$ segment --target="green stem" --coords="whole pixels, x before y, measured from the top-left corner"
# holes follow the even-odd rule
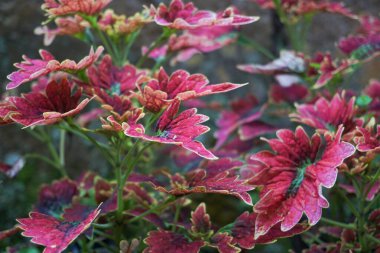
[[[272,60],[273,60],[276,58],[269,50],[262,46],[257,42],[241,34],[239,34],[238,41],[239,44],[246,46],[248,46],[256,50],[268,58]]]
[[[118,140],[115,146],[116,146],[115,163],[116,174],[117,186],[117,222],[121,222],[123,214],[124,209],[124,205],[123,194],[124,186],[122,172],[122,168],[123,166],[120,158],[121,154],[121,149],[122,141]]]
[[[103,32],[99,27],[97,22],[97,18],[96,16],[92,16],[82,15],[83,18],[90,23],[91,26],[95,31],[98,36],[102,42],[107,51],[115,61],[120,62],[116,59],[118,59],[118,52],[113,50],[115,50],[113,43],[110,44],[108,39],[104,36]]]
[[[309,236],[313,242],[317,242],[318,244],[322,244],[324,243],[320,238],[319,240],[318,236],[313,233],[309,232],[306,232],[305,235]]]
[[[304,17],[304,21],[301,23],[303,24],[301,34],[300,33],[301,47],[302,51],[305,51],[305,45],[307,41],[307,36],[311,26],[314,15],[315,14],[308,14]]]
[[[285,24],[286,23],[288,22],[286,15],[286,14],[282,8],[281,1],[282,0],[273,0],[273,1],[275,5],[275,9],[277,13],[277,14],[279,17],[281,22]]]
[[[378,169],[373,177],[370,181],[368,185],[367,183],[367,188],[364,195],[365,195],[366,198],[368,194],[376,182],[378,179],[379,181],[380,173],[380,169]],[[377,194],[375,197],[367,207],[365,207],[364,212],[366,213],[370,211],[373,204],[374,203],[376,203],[376,200],[379,198],[380,194]]]
[[[108,147],[103,145],[97,141],[91,136],[88,133],[88,132],[74,124],[70,119],[65,122],[67,123],[69,127],[67,127],[63,126],[63,128],[87,140],[93,144],[94,144],[111,165],[114,167],[114,162],[113,158],[109,152]]]
[[[95,227],[93,228],[106,229],[112,228],[116,225],[112,223],[107,223],[105,224],[91,224]]]
[[[66,177],[68,176],[67,173],[61,163],[59,154],[58,153],[52,142],[52,140],[49,134],[48,134],[42,129],[41,128],[40,132],[43,137],[44,143],[46,144],[49,151],[52,157],[54,162],[55,162],[56,166],[55,166],[61,174],[62,176]]]
[[[59,156],[60,164],[63,168],[65,165],[65,139],[66,131],[64,129],[60,129],[60,141]]]
[[[363,252],[367,252],[368,245],[367,244],[367,232],[365,228],[366,223],[365,219],[364,214],[366,198],[365,192],[366,184],[365,184],[362,179],[360,186],[359,191],[360,189],[359,202],[359,213],[360,214],[356,215],[357,220],[358,236],[359,242],[361,246],[361,249]]]
[[[145,145],[136,155],[135,152],[138,146],[138,142],[135,142],[131,149],[128,152],[124,159],[121,161],[120,155],[121,155],[122,142],[119,140],[115,145],[116,147],[116,164],[115,170],[116,168],[117,190],[117,211],[116,216],[119,226],[116,227],[116,242],[119,242],[121,240],[122,228],[122,221],[124,209],[124,199],[123,201],[124,186],[135,165],[144,151],[149,145]],[[126,170],[123,176],[123,169],[126,165]],[[136,157],[133,160],[132,157],[134,156]]]
[[[172,228],[172,232],[175,232],[178,221],[181,208],[180,202],[179,204],[177,200],[176,207],[176,209],[174,218]]]
[[[169,55],[166,56],[162,59],[157,59],[155,65],[152,67],[151,72],[152,73],[154,74],[167,60],[169,57]]]
[[[28,128],[27,130],[29,134],[31,134],[33,137],[42,142],[44,142],[44,140],[43,136],[42,136],[34,131],[35,130],[32,130]]]
[[[150,209],[144,212],[137,216],[136,216],[129,220],[128,221],[127,223],[131,223],[139,220],[142,218],[143,218],[148,215],[155,212],[156,210],[157,209],[154,208]]]
[[[95,239],[91,240],[89,244],[89,248],[93,248],[94,243],[95,244],[99,244],[104,249],[108,250],[109,252],[118,253],[119,251],[109,246],[109,244],[104,243],[101,239],[97,237],[97,239]],[[113,240],[111,236],[107,234],[102,232],[95,229],[94,228],[94,233],[105,238]]]
[[[88,251],[87,239],[85,238],[81,238],[83,239],[79,240],[79,242],[81,250],[83,253],[87,253]]]
[[[156,48],[166,42],[175,31],[176,30],[168,29],[166,30],[164,29],[163,33],[153,42],[147,51],[139,60],[136,65],[136,67],[141,68],[142,66],[148,58],[150,53]]]
[[[321,219],[322,223],[323,222],[330,225],[344,228],[349,229],[355,230],[353,229],[355,229],[355,225],[353,224],[348,224],[340,222],[333,220],[323,217]]]
[[[114,59],[117,66],[122,67],[123,65],[122,55],[120,53],[119,47],[117,46],[118,42],[113,40],[108,36],[105,37],[105,38],[111,46],[112,50],[113,50],[115,59]]]
[[[54,159],[57,164],[56,168],[57,168],[62,175],[62,176],[67,177],[67,173],[62,165],[61,166],[60,158],[56,150],[51,141],[48,141],[46,142],[49,150]]]
[[[123,176],[122,174],[122,179],[121,179],[123,184],[125,184],[129,176],[133,169],[133,163],[132,159],[133,155],[134,154],[137,147],[137,143],[139,142],[135,142],[135,143],[131,149],[129,150],[127,154],[124,158],[121,164],[123,166],[121,167],[126,167],[126,171],[125,172]],[[136,161],[137,159],[137,154],[135,157]]]
[[[27,157],[32,158],[36,158],[42,160],[47,163],[51,165],[60,172],[63,177],[67,177],[67,173],[62,165],[60,161],[60,157],[57,152],[52,142],[50,135],[45,132],[42,128],[35,128],[39,131],[38,132],[34,132],[33,130],[28,131],[30,134],[38,140],[46,144],[47,147],[52,158],[52,159],[47,158],[40,155],[36,154],[27,155]]]
[[[380,239],[377,238],[372,235],[368,234],[366,234],[365,237],[371,241],[377,244],[378,245],[380,245]]]
[[[123,229],[123,220],[124,202],[124,198],[123,200],[124,194],[124,186],[122,172],[122,167],[121,156],[122,148],[121,150],[122,144],[122,143],[120,139],[119,138],[115,144],[114,142],[115,150],[115,169],[117,184],[117,200],[116,221],[117,225],[115,228],[115,241],[117,245],[122,239]]]
[[[123,190],[124,188],[124,187],[122,175],[122,170],[121,166],[118,166],[116,173],[117,182],[118,186],[117,191],[117,219],[120,221],[122,218],[122,214],[124,210]]]
[[[141,156],[147,148],[154,144],[151,142],[147,144],[136,154],[135,159],[131,160],[130,164],[128,161],[132,158],[132,154],[135,152],[131,152],[131,154],[129,157],[129,152],[126,157],[127,165],[126,173],[124,174],[123,179],[124,185],[128,179],[129,176],[132,172],[135,166],[139,160]],[[137,141],[134,146],[135,147],[136,143],[137,145]],[[132,150],[134,149],[133,147]]]
[[[377,194],[373,200],[367,205],[365,209],[365,213],[366,213],[370,212],[373,205],[377,203],[380,199],[380,194]]]
[[[152,208],[129,220],[128,221],[127,223],[131,223],[137,221],[142,218],[152,213],[155,213],[164,210],[177,199],[176,198],[175,196],[170,196],[162,205],[158,205]]]
[[[52,166],[58,170],[59,170],[59,166],[57,166],[57,164],[53,161],[46,157],[38,154],[28,154],[23,157],[26,159],[26,160],[30,158],[33,159],[38,159],[45,162],[46,163]]]
[[[304,44],[305,44],[303,40],[306,38],[306,34],[303,34],[302,27],[299,27],[299,23],[298,25],[290,22],[287,15],[283,9],[281,4],[281,0],[274,0],[276,12],[279,17],[281,22],[284,24],[286,31],[291,43],[292,48],[297,51],[303,51]],[[304,29],[306,30],[308,26],[308,23]],[[309,23],[309,20],[305,21]]]
[[[94,27],[95,30],[97,34],[101,40],[107,51],[112,57],[113,58],[115,58],[115,54],[112,49],[112,48],[109,44],[107,39],[105,37],[103,33],[98,27],[97,25],[96,27]]]
[[[123,55],[123,62],[125,62],[127,60],[130,53],[130,51],[134,43],[140,34],[141,30],[140,28],[139,30],[138,30],[134,32],[129,36],[128,37],[128,43]]]
[[[355,217],[359,217],[360,215],[356,208],[346,195],[344,192],[343,192],[338,188],[336,189],[338,193],[346,202],[352,212],[355,216]]]
[[[98,229],[94,229],[94,233],[99,235],[103,237],[111,240],[113,239],[112,235],[99,230]]]

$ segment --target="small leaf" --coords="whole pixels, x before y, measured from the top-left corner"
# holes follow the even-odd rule
[[[372,98],[366,95],[362,95],[358,97],[356,101],[356,104],[361,107],[365,107],[369,105],[372,101]]]

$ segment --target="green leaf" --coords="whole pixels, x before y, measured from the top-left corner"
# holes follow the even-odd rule
[[[18,252],[21,253],[38,253],[40,252],[37,248],[33,247],[30,247],[22,249]]]
[[[369,105],[372,101],[372,98],[366,95],[362,95],[358,97],[356,101],[356,104],[361,107],[365,107]]]

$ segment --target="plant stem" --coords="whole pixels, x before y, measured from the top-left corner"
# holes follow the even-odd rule
[[[42,137],[44,143],[46,144],[49,151],[52,157],[55,164],[56,164],[55,169],[56,167],[63,177],[67,177],[68,176],[67,173],[61,163],[60,157],[57,151],[52,142],[52,140],[49,134],[48,134],[42,129],[40,129],[40,133]]]
[[[67,177],[67,173],[64,168],[65,167],[61,164],[61,160],[53,144],[50,136],[41,128],[37,128],[39,132],[35,132],[32,130],[27,131],[34,137],[38,140],[46,144],[47,147],[50,153],[52,159],[50,159],[41,155],[37,154],[32,154],[26,155],[26,158],[34,158],[39,159],[49,164],[59,171],[63,177]]]
[[[60,129],[60,141],[59,156],[60,164],[63,168],[65,165],[65,139],[66,131],[64,129]]]
[[[175,204],[176,208],[175,214],[172,227],[172,232],[175,232],[177,223],[178,223],[179,216],[181,208],[181,206],[178,202],[177,200],[176,206]]]
[[[166,56],[162,59],[157,59],[155,64],[154,65],[151,70],[151,73],[155,73],[157,70],[159,68],[166,62],[169,57],[168,55]]]
[[[377,238],[372,235],[368,234],[366,234],[365,237],[369,239],[371,241],[372,241],[377,244],[380,245],[380,239]]]
[[[105,243],[101,240],[91,240],[89,244],[90,247],[88,248],[92,248],[94,244],[98,244],[104,249],[108,250],[108,252],[116,253],[120,252],[119,251],[111,247],[107,244]],[[109,235],[97,230],[94,230],[94,234],[95,233],[108,239],[112,239]]]
[[[318,236],[310,232],[305,232],[306,235],[310,237],[313,241],[313,242],[317,242],[319,244],[323,244],[323,241],[322,240],[318,238]]]
[[[97,229],[94,229],[94,233],[99,235],[105,238],[112,240],[113,238],[111,234],[108,234],[104,232]]]
[[[98,224],[94,223],[96,224],[91,224],[95,227],[94,228],[106,229],[113,228],[115,224],[111,223],[102,224]]]
[[[304,47],[307,35],[313,16],[314,15],[309,15],[305,17],[304,23],[307,25],[302,25],[304,24],[299,22],[297,23],[291,23],[287,15],[283,9],[281,4],[281,0],[274,0],[274,1],[276,12],[282,23],[284,24],[288,37],[290,40],[292,48],[297,51],[304,51]]]
[[[244,45],[244,46],[248,46],[256,50],[268,58],[272,60],[273,60],[276,58],[269,50],[262,46],[257,42],[241,34],[239,34],[238,41],[238,43]]]
[[[86,238],[81,238],[83,239],[79,240],[79,242],[81,249],[83,253],[87,253],[88,251],[88,247],[86,239],[87,240]]]
[[[121,140],[118,140],[116,144],[115,152],[116,150],[115,159],[116,178],[117,182],[117,212],[116,216],[118,222],[121,222],[124,209],[123,191],[124,187],[122,172],[122,167],[123,167],[122,163],[120,159],[121,153]]]
[[[367,205],[365,209],[365,213],[366,213],[370,212],[373,205],[377,203],[380,199],[380,194],[377,194],[375,198]]]
[[[125,62],[128,58],[130,51],[134,43],[138,37],[141,31],[141,29],[138,30],[134,32],[129,36],[128,37],[128,43],[124,52],[123,57],[123,62]]]
[[[348,198],[345,194],[346,193],[342,192],[338,187],[337,190],[337,191],[340,195],[346,202],[354,215],[357,217],[361,216],[360,215],[356,208],[353,204]]]
[[[94,29],[101,41],[104,46],[109,54],[110,54],[112,59],[116,61],[116,63],[119,63],[119,56],[118,52],[115,48],[114,44],[112,42],[110,43],[103,33],[103,32],[99,27],[97,21],[97,17],[92,16],[82,15],[83,18],[90,23],[91,27]]]
[[[116,159],[115,165],[117,185],[117,202],[116,221],[117,225],[115,228],[115,241],[117,245],[122,239],[123,227],[122,221],[123,219],[124,203],[124,198],[123,200],[124,194],[124,186],[122,174],[122,163],[120,162],[121,144],[120,140],[119,139],[116,145],[116,156],[115,161]]]
[[[168,29],[166,30],[164,29],[163,33],[153,42],[147,51],[139,60],[136,65],[136,67],[141,68],[149,56],[149,55],[153,50],[161,45],[166,42],[175,31],[176,30]]]
[[[129,220],[128,221],[127,223],[131,223],[139,220],[139,219],[143,218],[148,215],[155,212],[156,211],[156,207],[151,209],[150,209],[140,214],[141,215],[136,216]]]
[[[130,163],[128,163],[128,159],[131,159],[132,157],[127,155],[127,160],[126,158],[127,164],[127,168],[126,172],[123,177],[123,180],[124,184],[125,184],[130,174],[132,173],[133,169],[139,160],[141,156],[147,148],[154,144],[152,143],[148,143],[142,148],[140,150],[135,157],[135,159]],[[137,143],[136,141],[135,146]],[[132,151],[131,155],[133,153]]]
[[[161,210],[164,210],[177,199],[176,198],[175,196],[170,196],[162,205],[158,205],[152,208],[129,220],[128,221],[127,223],[131,223],[137,221],[142,218],[152,213],[154,213]]]
[[[63,126],[66,130],[71,132],[85,139],[86,139],[97,147],[98,149],[111,165],[114,167],[114,162],[112,157],[108,150],[108,148],[97,141],[91,136],[88,133],[88,131],[86,131],[79,127],[75,124],[69,120],[67,120],[66,123],[67,123],[69,127],[65,127]]]
[[[364,196],[367,197],[368,194],[376,182],[378,179],[379,181],[380,173],[380,169],[378,169],[373,177],[367,185],[366,183],[367,187]],[[374,205],[380,197],[380,194],[377,194],[373,200],[365,207],[364,212],[364,213],[368,213],[371,209],[372,205]]]
[[[138,161],[143,151],[149,146],[147,145],[139,151],[136,155],[134,160],[132,160],[132,158],[134,154],[137,147],[138,142],[136,142],[133,146],[128,152],[126,156],[123,160],[124,161],[120,161],[120,159],[121,141],[117,149],[116,171],[117,185],[117,218],[118,222],[122,222],[123,213],[124,209],[124,203],[123,198],[124,190],[124,186],[135,165]],[[124,175],[123,176],[123,172],[122,168],[124,167],[125,162],[127,163],[126,167],[126,171]],[[128,162],[131,161],[133,162]]]
[[[117,219],[120,221],[122,218],[122,214],[124,210],[123,190],[124,188],[124,187],[122,175],[122,170],[121,166],[118,166],[117,170],[116,168],[116,177],[118,186],[117,187]]]
[[[335,226],[344,228],[349,229],[355,229],[355,225],[353,224],[348,224],[340,222],[333,220],[323,217],[322,216],[321,221],[327,224]]]
[[[107,51],[112,57],[112,58],[116,58],[111,46],[109,45],[108,41],[105,37],[103,33],[98,27],[97,24],[94,28],[102,42],[105,47]]]
[[[33,159],[38,159],[45,162],[46,163],[52,166],[58,170],[59,170],[59,166],[57,166],[57,164],[53,161],[46,157],[39,154],[28,154],[23,157],[26,159],[26,160],[30,158]]]

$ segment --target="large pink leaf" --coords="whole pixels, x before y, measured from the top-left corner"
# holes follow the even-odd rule
[[[44,253],[59,253],[63,251],[81,234],[90,227],[91,224],[101,211],[98,207],[82,219],[72,219],[72,217],[66,220],[61,221],[51,216],[50,216],[36,212],[31,212],[30,217],[16,220],[20,223],[20,228],[25,231],[21,235],[28,237],[32,237],[32,242],[46,247],[45,248]]]

